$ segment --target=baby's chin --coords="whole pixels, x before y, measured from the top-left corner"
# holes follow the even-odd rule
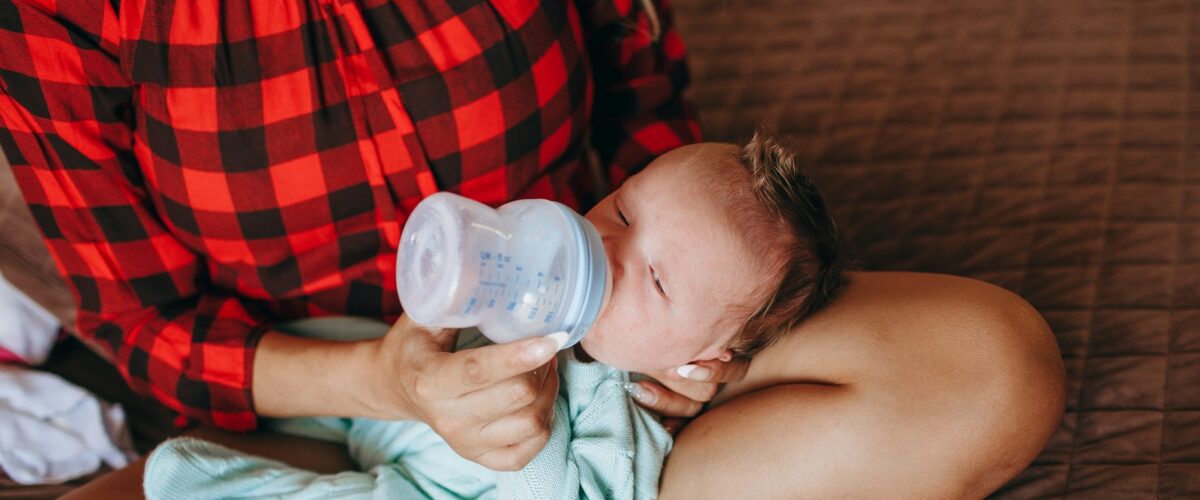
[[[646,353],[630,349],[623,349],[619,346],[615,346],[591,336],[586,336],[581,340],[579,347],[587,356],[593,360],[623,371],[647,373],[663,369],[662,367],[652,366],[644,359]]]

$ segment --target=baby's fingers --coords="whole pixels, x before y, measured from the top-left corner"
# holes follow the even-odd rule
[[[645,408],[665,417],[679,417],[683,418],[695,416],[702,408],[702,403],[691,399],[651,382],[644,382],[629,383],[625,384],[625,388],[638,404]]]

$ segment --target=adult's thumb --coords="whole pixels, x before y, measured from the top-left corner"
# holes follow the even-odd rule
[[[430,335],[433,342],[440,351],[445,352],[450,352],[454,350],[460,331],[459,329],[445,328],[432,328],[424,330]]]
[[[420,335],[431,345],[421,347],[422,350],[428,348],[443,352],[447,352],[452,351],[457,342],[459,331],[458,329],[445,328],[428,328],[420,325],[411,320],[407,314],[403,314],[396,324],[400,332],[396,332],[405,335]]]

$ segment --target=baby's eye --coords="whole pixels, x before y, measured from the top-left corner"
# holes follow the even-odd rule
[[[666,295],[657,272],[653,267],[650,267],[650,273],[656,288],[657,288],[657,291],[665,297]]]
[[[629,222],[628,221],[619,207],[615,208],[618,216],[622,222],[625,226],[629,226]]]

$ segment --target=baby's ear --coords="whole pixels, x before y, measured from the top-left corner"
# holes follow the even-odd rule
[[[727,362],[736,357],[733,351],[727,347],[723,349],[717,346],[714,346],[699,354],[698,357],[693,361],[716,361]]]

